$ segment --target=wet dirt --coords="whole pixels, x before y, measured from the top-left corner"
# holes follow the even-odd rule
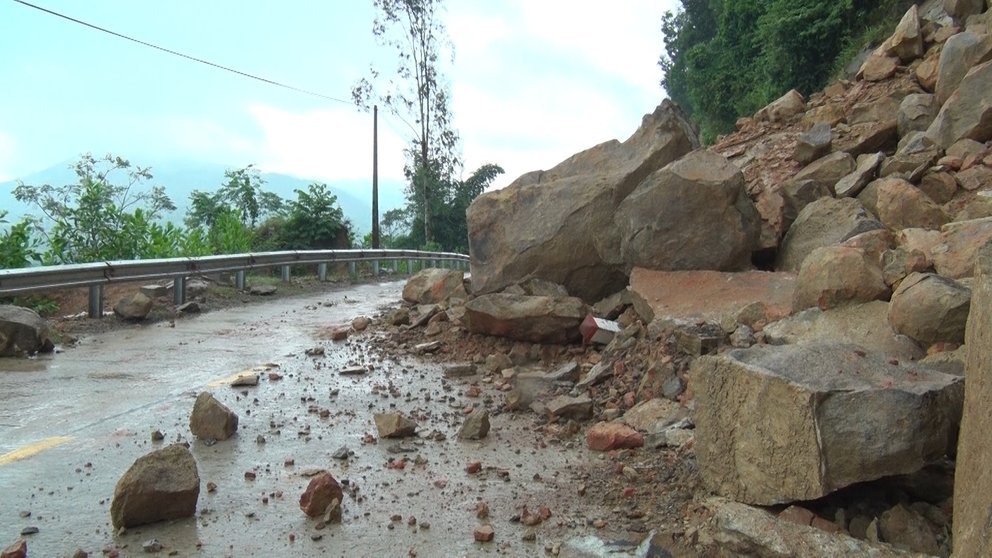
[[[384,339],[373,329],[337,343],[320,338],[322,331],[398,303],[402,282],[366,285],[226,309],[192,317],[82,336],[76,348],[32,360],[0,359],[0,480],[5,500],[0,509],[0,544],[10,544],[25,527],[38,527],[37,534],[26,535],[31,556],[70,556],[77,547],[99,556],[102,550],[118,549],[123,556],[143,554],[141,543],[155,537],[164,547],[163,556],[411,556],[542,555],[569,540],[598,532],[591,524],[614,516],[620,508],[592,490],[580,497],[578,488],[590,483],[588,470],[613,470],[611,458],[586,451],[580,439],[549,437],[538,420],[499,412],[495,394],[483,384],[479,397],[466,388],[476,379],[443,380],[439,366],[413,357],[386,356],[375,348]],[[173,442],[188,442],[198,464],[202,485],[196,517],[113,533],[109,511],[115,483],[137,457]],[[312,472],[323,468],[347,483],[342,524],[322,527],[302,513],[297,502]],[[207,389],[241,417],[236,437],[211,445],[190,436],[187,420],[196,394]],[[372,413],[398,411],[418,420],[418,437],[399,440],[377,439]],[[459,441],[456,434],[466,410],[473,407],[493,410],[491,435],[480,442]],[[257,387],[229,387],[231,375],[262,364],[283,377],[272,381],[266,371]],[[534,528],[519,524],[521,509],[549,506],[552,517]],[[471,532],[481,523],[490,523],[497,533],[493,543],[475,543]],[[362,376],[340,376],[339,369],[358,364],[371,370]],[[490,517],[480,520],[475,512],[480,500],[488,503]],[[331,458],[341,446],[354,452],[346,461]],[[482,461],[480,473],[465,473],[466,463]],[[305,350],[324,346],[324,356],[308,357]],[[154,429],[166,434],[163,442],[151,442]],[[216,483],[216,492],[207,492],[206,483]],[[533,541],[521,540],[531,530]]]

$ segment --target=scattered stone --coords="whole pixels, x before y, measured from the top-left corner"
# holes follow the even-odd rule
[[[271,296],[277,293],[277,287],[273,285],[258,285],[250,287],[249,292],[250,295],[259,296]]]
[[[937,542],[935,528],[926,518],[911,508],[899,504],[882,513],[878,520],[878,531],[881,539],[897,548],[925,554],[931,556],[939,554],[939,546]]]
[[[163,549],[163,545],[156,539],[151,539],[142,543],[142,549],[147,553],[158,553]]]
[[[358,316],[352,320],[352,328],[357,332],[363,331],[368,328],[371,323],[371,319],[366,316]]]
[[[327,471],[322,471],[312,478],[300,498],[299,504],[302,511],[308,516],[314,518],[324,515],[335,500],[339,505],[343,500],[343,494],[341,486],[335,478]]]
[[[333,329],[329,332],[329,336],[332,341],[342,341],[347,339],[350,332],[348,328],[344,327],[338,327]],[[324,355],[322,346],[321,348],[321,352],[316,354]]]
[[[114,313],[123,320],[134,321],[144,320],[148,316],[153,306],[153,300],[140,292],[122,298],[114,307]]]
[[[338,374],[344,376],[356,376],[365,375],[368,371],[367,367],[361,366],[351,366],[345,368],[339,369]]]
[[[488,435],[490,428],[489,414],[485,411],[476,409],[471,413],[467,415],[458,433],[458,438],[465,440],[479,440],[484,438]]]
[[[643,435],[625,424],[616,422],[600,422],[589,428],[586,434],[586,440],[588,448],[595,451],[607,451],[618,449],[643,447],[644,443]]]
[[[494,528],[490,525],[481,525],[476,527],[473,533],[475,541],[480,542],[491,542],[494,538]]]
[[[425,354],[432,353],[438,351],[442,347],[443,343],[440,341],[433,341],[431,342],[417,344],[414,348],[414,352],[418,354]]]
[[[389,323],[394,326],[400,326],[410,324],[410,313],[408,308],[398,308],[389,315],[388,320]]]
[[[416,304],[436,304],[444,302],[451,298],[463,300],[468,298],[464,285],[464,272],[453,270],[437,268],[427,268],[417,273],[408,280],[403,289],[402,297],[405,301]]]
[[[373,417],[379,436],[383,438],[400,438],[414,436],[417,426],[415,422],[399,413],[376,413]]]
[[[462,378],[472,376],[478,373],[475,364],[468,362],[463,362],[459,363],[453,363],[442,365],[442,373],[445,378]]]
[[[190,429],[193,435],[203,440],[210,440],[223,441],[233,436],[237,432],[239,417],[232,410],[220,402],[209,392],[201,392],[197,398],[190,416]]]
[[[325,356],[325,349],[322,345],[309,348],[305,349],[304,354],[311,357],[321,356]],[[333,340],[333,334],[332,337]]]
[[[40,352],[50,352],[54,350],[54,345],[50,338],[47,322],[34,310],[18,306],[6,304],[0,304],[0,357],[21,356],[30,355]]]
[[[586,395],[581,395],[577,397],[573,397],[568,395],[562,395],[556,397],[547,403],[547,410],[553,416],[581,420],[585,420],[591,418],[593,413],[593,401]]]
[[[579,329],[582,339],[583,344],[593,344],[606,345],[610,343],[620,331],[620,327],[617,322],[596,317],[590,314],[580,324]]]
[[[160,430],[156,429],[151,434],[151,440],[154,442],[158,442],[164,440],[165,436],[164,435]]]
[[[836,197],[840,198],[845,197],[855,197],[876,177],[879,167],[885,159],[885,154],[881,152],[858,155],[856,168],[849,174],[840,179],[834,186],[834,190]]]
[[[259,381],[259,373],[252,371],[247,371],[238,374],[230,383],[230,387],[253,387],[258,385]]]
[[[27,558],[28,554],[27,541],[21,539],[3,549],[2,553],[0,553],[0,558]]]
[[[603,381],[613,375],[613,367],[604,361],[601,361],[593,366],[583,379],[576,384],[576,389],[582,391]]]
[[[348,459],[352,452],[347,446],[343,446],[335,450],[332,454],[332,458],[340,460],[344,460]]]
[[[183,314],[191,314],[200,313],[202,310],[200,304],[196,301],[188,301],[176,307],[176,312]]]
[[[818,307],[825,310],[853,302],[867,302],[873,300],[886,298],[890,292],[880,268],[868,258],[864,250],[845,246],[827,246],[814,249],[804,260],[799,272],[793,307],[799,309]]]
[[[801,164],[806,165],[826,155],[830,150],[832,139],[831,127],[829,123],[825,122],[817,122],[811,129],[803,133],[799,136],[795,150],[792,158]]]
[[[697,405],[694,417],[696,423],[695,448],[702,478],[711,490],[739,501],[762,505],[815,499],[852,484],[915,471],[945,455],[954,439],[963,395],[963,379],[869,354],[856,345],[822,343],[786,346],[754,346],[696,360],[691,366],[691,379]]]
[[[482,465],[481,461],[475,461],[468,463],[464,469],[467,474],[475,474],[481,471]]]
[[[661,431],[675,420],[679,412],[679,406],[671,400],[657,397],[642,402],[627,410],[622,417],[622,421],[635,429],[649,433]]]
[[[565,343],[576,340],[580,334],[578,328],[587,314],[587,307],[582,300],[572,297],[558,298],[501,293],[480,295],[465,304],[464,326],[471,332],[508,338],[535,343]]]
[[[111,517],[114,528],[129,527],[194,516],[200,488],[200,480],[195,459],[186,446],[175,444],[139,457],[117,483],[111,507]]]
[[[28,526],[21,529],[20,535],[25,536],[32,535],[36,534],[40,532],[39,528],[35,526]]]

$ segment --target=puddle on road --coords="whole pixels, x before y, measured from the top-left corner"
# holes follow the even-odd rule
[[[72,441],[0,468],[0,485],[5,486],[5,504],[0,509],[0,546],[13,542],[22,528],[36,525],[40,532],[27,538],[31,556],[69,556],[78,546],[94,555],[114,544],[127,556],[142,554],[141,543],[154,537],[177,556],[527,556],[544,555],[544,547],[595,532],[586,523],[609,514],[596,503],[577,496],[578,472],[593,458],[583,449],[549,439],[528,417],[492,416],[490,437],[478,442],[459,441],[456,434],[467,406],[495,408],[501,396],[483,385],[482,397],[467,397],[468,380],[442,381],[440,370],[411,359],[395,361],[377,356],[375,332],[356,335],[344,343],[315,339],[315,326],[371,313],[385,300],[398,299],[400,283],[349,292],[349,304],[321,304],[341,294],[251,305],[235,317],[218,311],[212,322],[182,323],[127,340],[135,347],[123,347],[109,333],[89,351],[59,355],[94,374],[105,393],[92,395],[94,384],[83,381],[58,383],[58,375],[36,385],[40,393],[21,407],[24,414],[45,425],[18,420],[19,428],[0,428],[5,437],[20,444],[52,435],[52,430],[74,430]],[[201,486],[197,515],[186,520],[137,528],[114,535],[108,511],[116,482],[137,457],[177,440],[189,442],[199,467]],[[263,372],[258,387],[215,387],[210,390],[241,417],[237,437],[209,446],[189,435],[188,415],[197,392],[212,381],[267,362],[276,363],[282,379],[273,381]],[[325,468],[349,486],[342,524],[320,529],[299,510],[298,499],[309,480],[304,472]],[[419,421],[419,438],[363,444],[367,434],[376,434],[372,414],[397,410]],[[531,510],[547,504],[553,516],[540,526],[526,528],[513,520],[525,505]],[[63,398],[77,403],[56,417],[44,417],[45,400]],[[497,533],[494,543],[474,543],[472,530],[483,521],[491,524]],[[103,372],[108,361],[123,357],[133,369],[129,373]],[[337,370],[358,364],[373,367],[365,376],[341,376]],[[490,518],[478,520],[474,509],[480,500],[489,504]],[[463,470],[470,461],[482,461],[482,472],[471,476]],[[354,451],[348,460],[335,460],[331,455],[342,446]],[[324,346],[323,357],[304,356],[305,348]],[[166,434],[165,443],[152,443],[149,434],[156,429]],[[218,485],[215,493],[206,492],[207,481]],[[403,470],[386,466],[406,459]],[[520,540],[531,529],[535,540]],[[187,343],[177,357],[176,343]],[[220,338],[212,332],[233,329]]]

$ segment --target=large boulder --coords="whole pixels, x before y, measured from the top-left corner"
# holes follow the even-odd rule
[[[938,104],[943,105],[959,87],[963,79],[974,66],[987,61],[992,53],[992,37],[966,31],[954,35],[947,40],[942,49],[937,69],[936,95]]]
[[[595,301],[626,286],[625,268],[614,258],[620,247],[614,231],[614,213],[619,205],[645,178],[699,146],[698,138],[693,126],[675,104],[665,100],[652,114],[645,116],[639,129],[626,142],[610,141],[576,154],[549,170],[527,173],[505,188],[480,195],[470,206],[467,213],[473,292],[492,293],[535,276],[564,285],[569,292],[588,301]]]
[[[989,527],[992,517],[989,507],[989,496],[992,492],[992,446],[989,442],[989,434],[992,430],[992,377],[989,373],[989,364],[992,360],[992,254],[985,252],[978,260],[977,271],[973,285],[973,301],[971,314],[968,319],[966,337],[966,368],[967,381],[962,422],[957,453],[953,505],[954,512],[953,533],[954,556],[975,557],[992,555],[992,539],[989,535]]]
[[[847,343],[859,345],[870,351],[901,360],[918,360],[926,354],[913,340],[894,331],[888,321],[888,303],[884,301],[873,301],[862,304],[850,305],[824,311],[818,308],[809,308],[779,321],[766,325],[763,329],[766,342],[773,345],[790,344],[805,344],[825,342]]]
[[[466,304],[463,323],[470,332],[503,337],[535,343],[565,343],[576,340],[579,336],[579,326],[588,313],[588,308],[582,300],[574,297],[559,297],[533,296],[505,293],[495,293],[476,297]]]
[[[986,4],[985,0],[943,0],[943,6],[945,11],[951,16],[962,21],[966,19],[970,16],[980,14],[985,10]]]
[[[934,95],[925,93],[907,95],[902,101],[899,108],[898,121],[899,136],[902,137],[914,131],[924,132],[934,120],[939,111],[940,107]]]
[[[815,248],[837,244],[864,232],[885,228],[865,208],[858,200],[851,198],[822,198],[804,207],[790,227],[782,243],[776,264],[776,270],[798,272],[803,261]]]
[[[132,321],[137,321],[144,320],[150,312],[153,306],[153,300],[140,291],[121,298],[113,308],[115,314],[122,319]]]
[[[194,516],[200,488],[200,479],[195,458],[185,446],[176,444],[152,452],[137,459],[117,483],[111,505],[111,517],[114,528],[129,527]]]
[[[886,227],[895,230],[908,228],[938,229],[950,220],[943,209],[912,184],[900,178],[884,178],[871,183],[859,197],[869,211],[873,212]]]
[[[11,305],[0,305],[0,357],[28,355],[40,352],[51,352],[55,348],[50,338],[47,322],[35,311],[27,308]]]
[[[405,301],[416,304],[435,304],[443,302],[451,298],[468,299],[467,293],[464,288],[464,273],[460,271],[436,268],[427,268],[417,273],[408,280],[403,289],[402,297]]]
[[[647,177],[617,208],[614,218],[620,241],[620,260],[606,255],[607,259],[623,265],[627,269],[634,266],[665,270],[709,269],[723,271],[734,271],[748,268],[759,231],[759,216],[744,189],[744,180],[740,170],[725,158],[709,150],[697,150]]]
[[[886,53],[897,57],[904,62],[909,62],[923,55],[924,50],[923,35],[921,28],[918,7],[914,4],[906,13],[897,26],[893,34],[885,43]]]
[[[941,228],[939,240],[931,249],[932,257],[936,271],[942,275],[956,279],[972,276],[979,251],[987,244],[992,241],[992,217],[949,223]]]
[[[893,294],[889,310],[889,321],[895,331],[906,335],[925,345],[941,342],[963,343],[965,336],[965,328],[971,304],[971,289],[951,279],[932,273],[910,273],[899,285]]]
[[[992,80],[992,62],[987,62],[971,69],[965,76],[957,89],[943,105],[938,115],[926,132],[927,136],[946,149],[962,138],[966,138],[984,142],[992,137],[992,87],[988,87]]]
[[[889,289],[884,280],[881,269],[869,258],[864,250],[847,246],[826,246],[815,249],[803,262],[798,276],[793,307],[798,310],[813,307],[828,309],[854,302],[866,302],[888,297]]]
[[[218,400],[210,392],[201,392],[196,399],[189,421],[190,430],[193,435],[204,440],[222,441],[232,437],[238,429],[239,418],[237,414]]]
[[[865,351],[856,345],[823,343],[806,345],[762,346],[733,350],[721,356],[705,356],[693,362],[689,380],[697,400],[695,446],[702,479],[710,490],[742,502],[763,505],[817,499],[852,484],[915,471],[945,455],[956,436],[964,389],[963,379],[911,365],[897,363]]]

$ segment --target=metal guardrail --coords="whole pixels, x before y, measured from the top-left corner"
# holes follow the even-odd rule
[[[9,296],[63,288],[90,287],[90,317],[102,316],[102,286],[111,283],[173,279],[176,305],[185,301],[185,280],[188,276],[222,272],[236,272],[236,283],[239,288],[244,288],[245,271],[259,268],[282,267],[283,280],[288,282],[290,265],[317,264],[320,281],[326,280],[327,263],[349,263],[351,274],[355,274],[355,262],[372,261],[374,273],[378,274],[380,262],[408,260],[408,269],[412,271],[415,261],[429,260],[432,266],[467,267],[469,256],[457,253],[383,249],[375,250],[354,250],[314,250],[267,252],[196,257],[117,261],[0,270],[0,296]]]

